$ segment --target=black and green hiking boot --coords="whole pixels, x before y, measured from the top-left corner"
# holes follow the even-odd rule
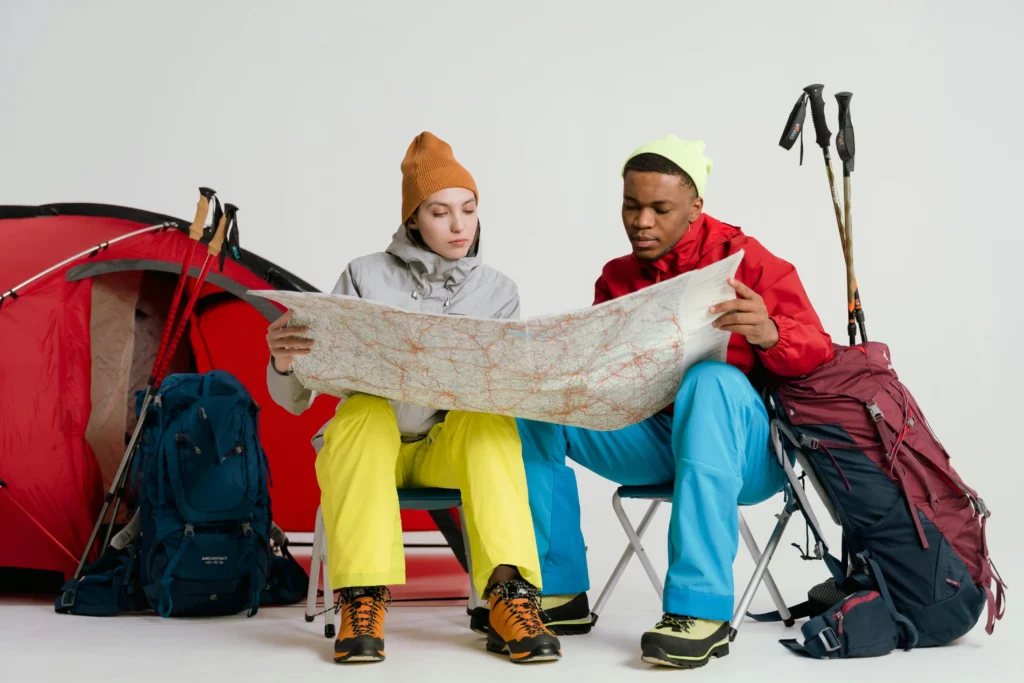
[[[713,657],[725,657],[729,652],[729,640],[730,626],[728,622],[706,620],[665,613],[662,619],[655,627],[644,634],[641,641],[642,661],[646,663],[687,669],[704,666]]]
[[[587,592],[565,596],[541,596],[541,620],[551,633],[557,636],[579,635],[589,633],[593,625],[593,618],[590,610]],[[489,607],[483,606],[466,612],[471,616],[470,627],[474,632],[487,635],[489,627]]]

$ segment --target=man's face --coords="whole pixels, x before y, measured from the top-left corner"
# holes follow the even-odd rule
[[[652,172],[631,171],[625,175],[622,210],[622,219],[635,256],[643,260],[656,260],[671,250],[683,236],[689,227],[700,215],[704,199],[696,197],[696,189],[686,185],[682,177]]]

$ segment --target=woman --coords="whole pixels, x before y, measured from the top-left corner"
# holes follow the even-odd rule
[[[456,411],[444,412],[359,394],[342,401],[334,417],[314,439],[332,586],[343,588],[339,602],[343,622],[335,643],[335,662],[384,660],[383,622],[390,595],[386,586],[405,582],[404,554],[397,489],[425,487],[460,488],[469,534],[474,589],[491,605],[487,650],[508,654],[514,662],[560,659],[560,643],[541,622],[537,597],[541,579],[518,434],[513,418]],[[450,146],[426,131],[411,142],[402,165],[402,223],[387,250],[354,260],[343,272],[333,292],[374,300],[414,311],[494,318],[519,318],[519,299],[515,282],[481,262],[476,185],[471,175],[454,159]],[[267,378],[273,400],[297,415],[309,407],[315,395],[296,379],[291,368],[294,356],[309,352],[312,342],[301,337],[305,329],[286,327],[290,312],[271,325],[267,336],[271,355]]]

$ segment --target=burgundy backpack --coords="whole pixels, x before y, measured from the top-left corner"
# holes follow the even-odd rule
[[[965,635],[974,627],[987,603],[988,610],[987,633],[1004,614],[1004,585],[989,557],[985,529],[990,513],[981,498],[963,482],[950,463],[950,457],[930,427],[915,399],[897,377],[886,344],[870,342],[854,346],[835,346],[835,358],[807,375],[769,388],[767,398],[776,453],[794,481],[792,465],[798,454],[804,468],[813,470],[813,482],[843,533],[843,561],[830,555],[812,514],[800,504],[817,541],[817,555],[829,564],[839,596],[887,584],[895,608],[917,628],[917,646],[939,646]],[[815,604],[813,599],[799,607],[796,616],[815,616],[831,605]],[[805,498],[801,488],[796,499]]]

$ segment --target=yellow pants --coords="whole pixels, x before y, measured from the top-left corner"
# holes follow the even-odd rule
[[[541,589],[541,577],[520,444],[515,419],[486,414],[453,411],[422,440],[412,443],[402,443],[393,409],[385,399],[359,394],[344,401],[328,426],[316,463],[328,552],[329,577],[333,588],[404,584],[405,562],[397,489],[433,487],[460,489],[467,526],[475,590],[483,599],[488,579],[498,565],[516,566],[524,579]]]

